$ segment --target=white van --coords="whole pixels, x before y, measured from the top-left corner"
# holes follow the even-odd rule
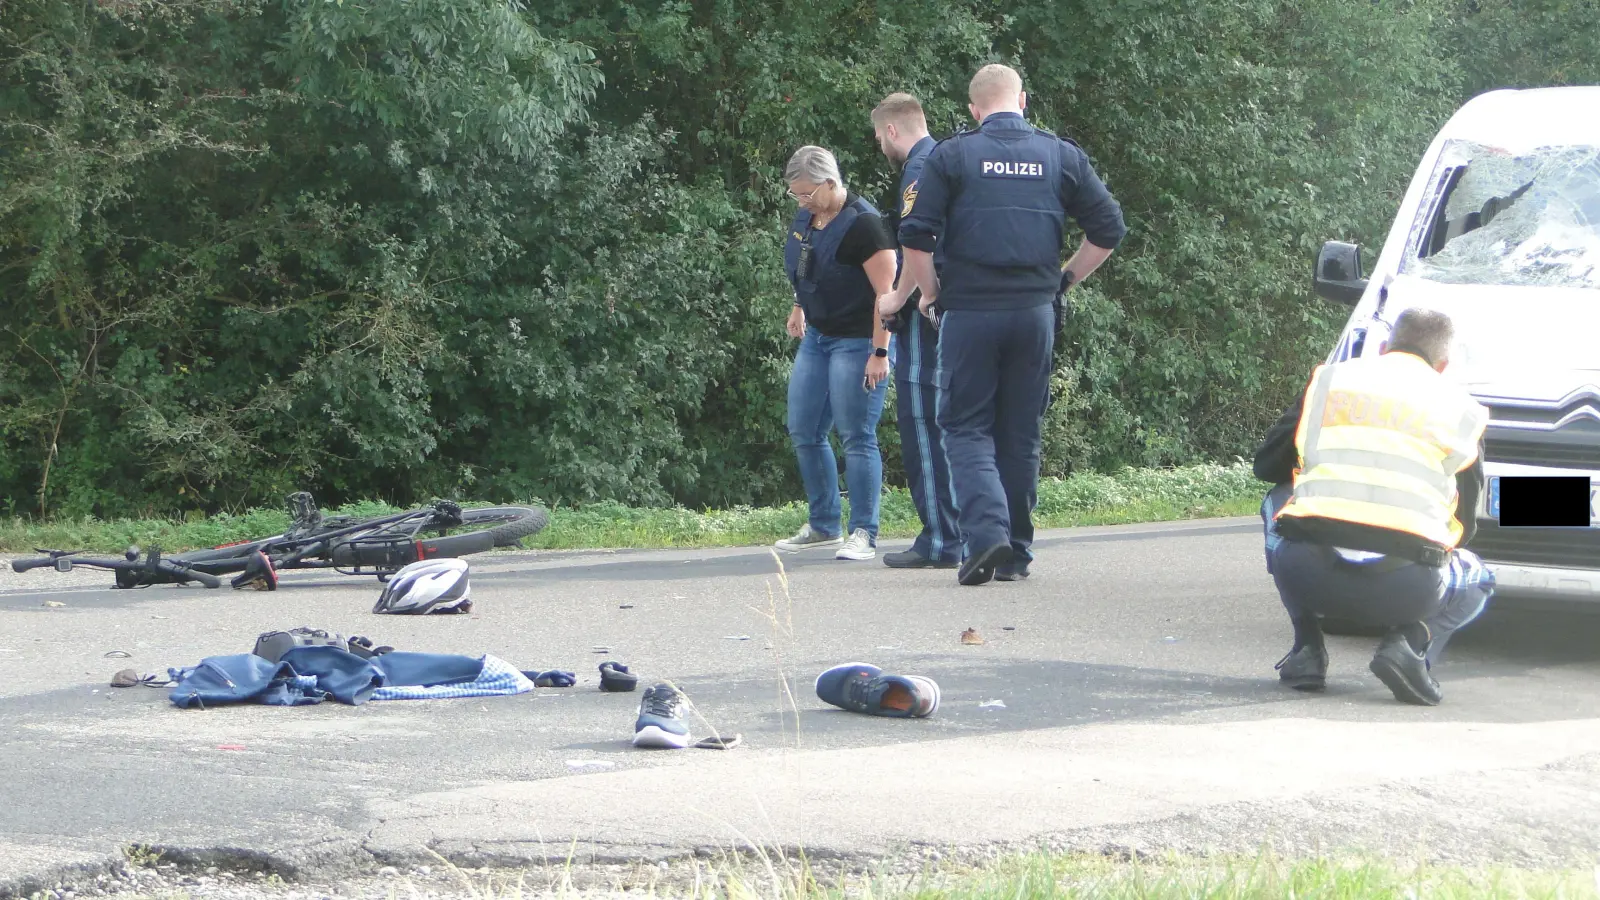
[[[1332,241],[1321,248],[1313,280],[1318,295],[1355,307],[1329,362],[1378,353],[1397,315],[1410,305],[1435,308],[1452,315],[1458,335],[1447,376],[1460,379],[1492,413],[1485,440],[1488,483],[1478,513],[1479,529],[1471,545],[1496,572],[1498,595],[1600,603],[1600,86],[1493,91],[1471,99],[1443,127],[1422,159],[1370,277],[1362,273],[1358,246]],[[1499,477],[1519,475],[1587,475],[1591,486],[1590,528],[1502,528],[1498,521]]]

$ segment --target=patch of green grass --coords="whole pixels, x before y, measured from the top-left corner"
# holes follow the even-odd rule
[[[1036,855],[1007,861],[937,883],[932,881],[900,891],[873,891],[883,900],[1055,900],[1059,898],[1093,898],[1100,900],[1173,900],[1196,898],[1233,898],[1237,900],[1295,898],[1326,898],[1330,900],[1439,898],[1445,900],[1475,898],[1572,898],[1596,896],[1595,873],[1579,870],[1553,871],[1398,864],[1387,860],[1331,857],[1289,861],[1271,857],[1202,859],[1177,857],[1151,861],[1129,861],[1090,855]]]
[[[715,866],[713,876],[695,881],[704,888],[685,893],[699,900],[770,898],[777,900],[1193,900],[1197,898],[1236,900],[1368,900],[1419,900],[1470,900],[1544,898],[1571,900],[1600,897],[1600,869],[1531,870],[1506,867],[1455,867],[1346,855],[1287,860],[1267,853],[1256,857],[1225,856],[1203,858],[1173,855],[1154,859],[1125,859],[1098,854],[1038,854],[1006,857],[979,867],[930,869],[910,877],[868,876],[832,879],[802,862],[765,857],[760,863]]]
[[[1600,870],[1438,865],[1348,854],[1289,859],[1272,854],[1203,857],[1176,855],[1130,859],[1108,855],[1045,853],[1007,856],[976,866],[932,863],[910,874],[892,858],[877,872],[847,874],[830,870],[830,863],[763,849],[737,851],[728,848],[710,860],[691,860],[671,871],[647,864],[581,887],[573,883],[571,864],[549,863],[542,869],[465,872],[428,849],[452,877],[442,886],[430,885],[429,895],[448,900],[521,900],[530,895],[572,900],[588,897],[639,896],[693,900],[1277,900],[1421,900],[1534,900],[1577,900],[1600,897]]]
[[[1035,518],[1040,528],[1119,524],[1255,514],[1266,486],[1254,480],[1247,464],[1207,465],[1157,470],[1128,469],[1116,475],[1091,474],[1041,481]],[[544,549],[632,548],[693,548],[765,544],[793,533],[807,520],[804,502],[777,507],[698,511],[681,508],[632,508],[609,502],[551,510],[551,525],[524,545]],[[290,522],[285,510],[258,508],[242,514],[180,520],[0,520],[0,552],[26,552],[36,547],[114,552],[133,544],[172,552],[258,538],[282,532]],[[894,488],[882,496],[879,529],[883,537],[903,538],[915,536],[921,528],[908,491]],[[330,514],[372,516],[399,511],[379,502],[362,502],[331,510]]]

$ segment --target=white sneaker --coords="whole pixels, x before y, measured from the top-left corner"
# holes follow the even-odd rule
[[[809,524],[804,524],[794,536],[777,541],[774,546],[781,551],[794,552],[810,548],[842,545],[844,539],[840,536],[827,536],[816,533]]]
[[[843,544],[836,554],[836,559],[853,560],[870,560],[875,558],[876,551],[869,533],[864,529],[857,529]]]

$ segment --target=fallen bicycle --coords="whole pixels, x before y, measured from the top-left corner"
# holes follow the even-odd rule
[[[50,567],[65,573],[82,566],[113,571],[117,588],[139,588],[153,585],[198,583],[208,588],[221,588],[223,575],[237,575],[230,581],[234,588],[275,589],[279,570],[325,569],[348,575],[375,575],[382,582],[405,565],[424,559],[461,557],[519,543],[523,538],[539,533],[548,523],[547,511],[534,507],[508,506],[466,509],[451,501],[440,501],[401,513],[374,517],[323,517],[310,493],[299,492],[288,497],[293,523],[284,534],[169,555],[154,547],[146,551],[131,546],[120,559],[84,558],[86,551],[37,550],[43,557],[12,561],[14,572]]]

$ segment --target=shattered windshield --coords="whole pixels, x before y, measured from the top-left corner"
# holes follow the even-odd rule
[[[1447,146],[1440,162],[1440,177],[1444,183],[1444,197],[1421,234],[1418,258],[1408,269],[1421,277],[1436,282],[1464,284],[1600,288],[1600,147],[1549,147],[1518,155],[1476,144],[1459,142]]]

